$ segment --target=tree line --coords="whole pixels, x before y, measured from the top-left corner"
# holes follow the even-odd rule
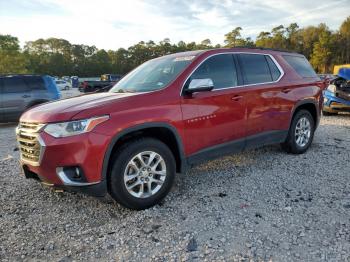
[[[9,35],[0,35],[0,74],[13,74],[22,73],[47,74],[56,76],[75,75],[82,77],[87,76],[98,76],[105,73],[125,74],[140,64],[150,59],[164,55],[183,51],[207,49],[225,47],[260,47],[294,51],[305,55],[317,72],[322,73],[333,72],[333,65],[350,63],[350,16],[341,25],[339,29],[335,31],[330,30],[326,24],[322,23],[317,26],[311,26],[300,28],[297,23],[293,23],[288,26],[279,25],[268,32],[262,31],[255,40],[242,37],[242,27],[237,27],[225,35],[224,45],[213,45],[208,38],[199,43],[193,42],[186,43],[182,40],[176,44],[170,42],[168,38],[158,43],[151,41],[146,42],[142,41],[126,49],[122,48],[115,50],[106,50],[82,44],[72,44],[65,39],[51,38],[26,42],[23,48],[21,48],[17,37]]]

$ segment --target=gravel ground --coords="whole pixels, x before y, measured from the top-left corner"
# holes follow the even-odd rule
[[[31,180],[26,180],[21,176],[18,161],[18,151],[15,152],[14,125],[4,125],[0,127],[0,182],[1,186],[0,203],[0,261],[22,260],[49,261],[130,261],[214,261],[350,261],[350,255],[350,149],[350,115],[323,117],[312,146],[308,152],[302,155],[292,155],[282,152],[278,146],[265,147],[226,157],[195,167],[185,174],[179,175],[173,190],[162,204],[145,211],[131,211],[121,207],[109,198],[97,199],[79,194],[54,192]]]

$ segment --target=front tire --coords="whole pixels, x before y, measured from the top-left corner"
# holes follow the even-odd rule
[[[287,138],[285,142],[281,144],[283,150],[289,153],[297,154],[301,154],[307,151],[311,144],[313,139],[315,128],[315,122],[310,112],[306,110],[300,110],[294,116],[289,130]]]
[[[152,138],[144,138],[142,139],[134,140],[123,145],[113,159],[113,163],[111,171],[109,175],[109,192],[116,201],[125,207],[138,210],[146,209],[155,205],[161,201],[168,193],[173,185],[176,169],[174,156],[168,147],[160,141]]]

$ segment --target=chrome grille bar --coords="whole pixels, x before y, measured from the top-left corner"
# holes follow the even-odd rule
[[[20,122],[16,130],[17,138],[18,143],[20,151],[21,159],[24,163],[30,164],[34,166],[39,166],[41,161],[42,156],[45,148],[45,145],[40,136],[39,133],[44,125],[45,124],[32,123],[24,122]]]

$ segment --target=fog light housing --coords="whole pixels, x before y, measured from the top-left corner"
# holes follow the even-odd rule
[[[91,184],[95,184],[95,182],[93,183],[88,183],[82,168],[78,166],[71,166],[67,167],[60,167],[56,168],[56,173],[64,185],[71,186],[82,186]]]
[[[82,168],[81,168],[78,166],[74,166],[70,167],[63,167],[62,170],[67,177],[72,181],[77,182],[87,182],[85,176],[84,176]]]

